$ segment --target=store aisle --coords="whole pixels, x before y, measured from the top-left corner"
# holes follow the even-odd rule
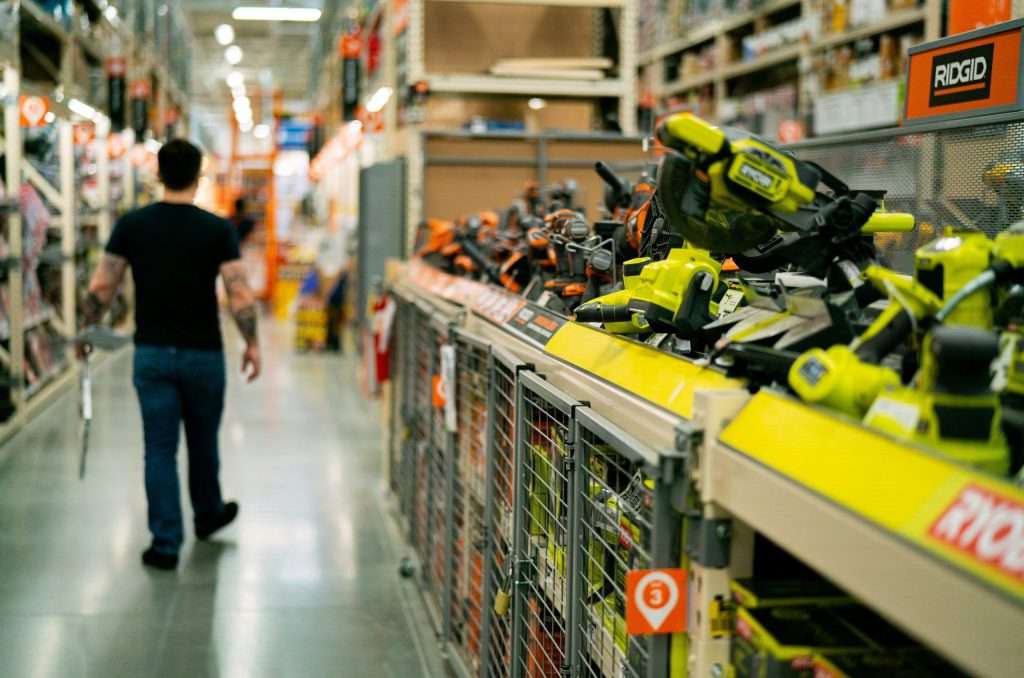
[[[243,386],[235,374],[235,357],[229,356],[232,377],[222,437],[222,479],[226,498],[238,498],[242,507],[239,521],[209,543],[196,543],[190,529],[177,573],[152,572],[139,565],[139,553],[148,543],[142,482],[141,425],[131,385],[129,355],[123,355],[99,373],[96,386],[96,412],[88,474],[84,482],[77,480],[78,434],[77,398],[69,393],[0,450],[0,675],[31,678],[202,677],[411,677],[437,674],[436,646],[422,637],[427,624],[395,570],[400,555],[382,501],[381,450],[376,406],[359,395],[353,362],[324,356],[292,356],[282,330],[274,327],[265,350],[265,375],[257,385]],[[192,515],[183,496],[188,525]]]

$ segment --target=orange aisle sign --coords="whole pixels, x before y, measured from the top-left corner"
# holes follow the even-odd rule
[[[49,101],[48,97],[29,95],[21,95],[19,101],[20,127],[35,127],[43,125],[46,115],[49,111]]]
[[[907,98],[905,120],[910,121],[963,117],[1020,109],[1022,95],[1019,82],[1022,51],[1021,31],[1024,21],[1020,19],[920,45],[909,50]]]
[[[444,409],[447,399],[447,389],[445,381],[441,374],[434,374],[432,380],[432,403],[435,408],[440,409]]]
[[[626,627],[628,635],[643,635],[677,633],[686,631],[687,602],[686,571],[682,569],[659,569],[655,570],[633,570],[626,573]]]
[[[950,0],[948,10],[948,27],[947,34],[952,35],[999,23],[1010,19],[1012,15],[1012,0]]]

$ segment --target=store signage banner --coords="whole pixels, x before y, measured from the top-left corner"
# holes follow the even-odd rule
[[[907,122],[993,113],[1021,107],[1020,67],[1021,57],[1021,21],[1014,21],[925,44],[910,50],[906,115]]]

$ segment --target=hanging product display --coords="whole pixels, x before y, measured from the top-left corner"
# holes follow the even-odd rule
[[[132,126],[137,140],[143,140],[149,127],[149,108],[150,84],[148,80],[144,79],[137,79],[132,82],[130,91],[131,105]]]
[[[341,85],[342,101],[342,118],[345,122],[357,119],[360,97],[361,65],[360,54],[362,50],[362,40],[358,29],[354,29],[341,37],[339,44],[340,55],[342,60],[342,81]]]
[[[115,56],[107,59],[106,68],[108,79],[108,115],[110,119],[111,131],[119,132],[124,129],[126,122],[125,97],[126,93],[126,79],[127,63],[124,56]]]

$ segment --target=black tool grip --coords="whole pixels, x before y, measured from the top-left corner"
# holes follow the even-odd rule
[[[615,191],[617,195],[623,195],[626,191],[625,183],[607,164],[598,160],[595,164],[595,170],[602,180]]]
[[[856,350],[856,354],[862,361],[872,364],[879,364],[883,358],[894,350],[910,336],[915,326],[907,310],[902,310],[884,327],[876,334],[861,344]]]
[[[607,304],[597,303],[595,304],[588,304],[578,307],[575,312],[575,319],[579,322],[597,322],[604,323],[629,322],[632,318],[633,313],[627,304]]]

